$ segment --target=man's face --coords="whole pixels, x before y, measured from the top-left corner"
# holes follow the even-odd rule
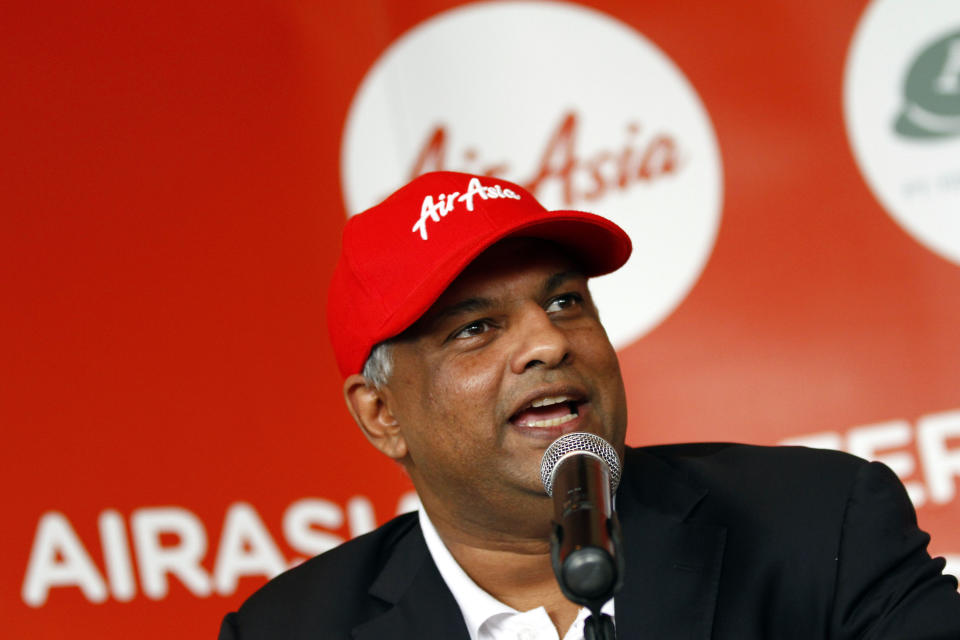
[[[525,510],[546,500],[539,478],[539,462],[545,448],[560,435],[575,431],[592,432],[610,441],[622,455],[626,421],[625,395],[616,354],[604,331],[579,267],[554,244],[530,239],[511,239],[495,245],[471,264],[393,348],[394,368],[386,392],[407,446],[406,466],[427,508],[445,509],[451,517],[491,518],[498,521],[530,515]]]

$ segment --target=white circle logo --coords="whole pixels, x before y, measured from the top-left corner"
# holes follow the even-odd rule
[[[871,190],[887,212],[915,239],[942,256],[960,265],[960,3],[955,0],[874,0],[863,16],[852,41],[845,72],[844,101],[846,125],[855,157]]]
[[[418,174],[436,169],[496,175],[527,187],[546,208],[586,210],[608,217],[624,228],[634,241],[634,255],[619,272],[593,280],[592,289],[613,345],[625,346],[661,322],[682,300],[698,278],[713,247],[721,211],[722,170],[715,135],[703,105],[683,74],[657,47],[631,28],[601,13],[571,4],[521,2],[475,4],[441,13],[407,32],[386,50],[365,77],[350,107],[342,147],[342,182],[348,212],[367,209]]]

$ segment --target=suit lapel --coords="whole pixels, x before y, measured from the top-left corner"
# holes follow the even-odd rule
[[[357,640],[380,640],[387,638],[402,640],[422,640],[426,638],[441,638],[455,640],[470,640],[458,604],[442,579],[428,551],[419,525],[415,523],[396,543],[380,574],[369,590],[369,594],[392,606],[380,615],[353,629],[351,636]]]
[[[706,640],[710,638],[720,575],[726,531],[724,527],[689,521],[689,516],[708,492],[692,485],[676,471],[659,459],[641,450],[629,451],[621,488],[617,496],[617,510],[623,531],[626,572],[624,584],[615,601],[618,636],[622,638],[661,638]]]

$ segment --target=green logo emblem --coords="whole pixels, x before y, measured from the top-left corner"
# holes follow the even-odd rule
[[[904,85],[905,103],[894,125],[895,131],[902,136],[914,139],[930,139],[960,136],[960,30],[939,39],[928,46],[917,56],[910,68]]]

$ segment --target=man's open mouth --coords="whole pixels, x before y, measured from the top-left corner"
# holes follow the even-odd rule
[[[512,416],[509,421],[516,426],[531,428],[541,428],[558,426],[577,418],[579,414],[578,406],[583,402],[570,396],[557,396],[538,398]]]

